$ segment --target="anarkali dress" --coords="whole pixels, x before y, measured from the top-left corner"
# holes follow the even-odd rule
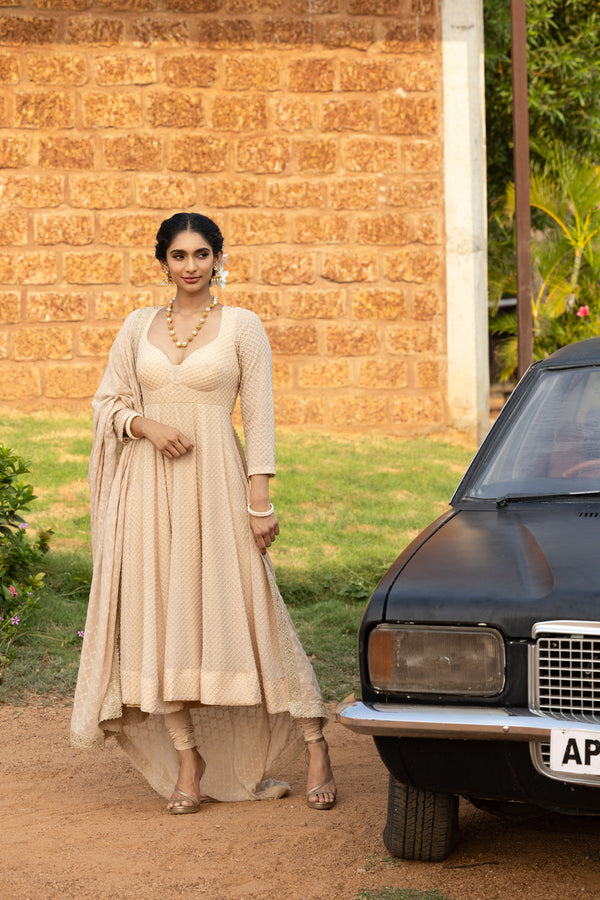
[[[311,664],[303,650],[276,583],[271,559],[256,547],[248,516],[250,475],[275,473],[271,350],[261,322],[252,311],[223,306],[219,333],[211,342],[194,350],[177,366],[148,339],[148,330],[159,308],[137,310],[128,316],[113,345],[104,377],[94,398],[94,438],[89,471],[94,569],[71,726],[71,744],[77,747],[96,747],[112,734],[155,790],[168,798],[177,779],[178,760],[162,716],[190,705],[197,746],[206,763],[200,792],[217,800],[259,799],[282,795],[287,787],[280,776],[303,742],[301,719],[327,716]],[[195,444],[192,450],[176,460],[166,459],[147,439],[128,440],[123,426],[133,411],[181,430]],[[246,453],[232,423],[232,414],[239,393]]]

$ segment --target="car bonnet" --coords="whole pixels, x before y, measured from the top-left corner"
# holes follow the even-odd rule
[[[402,564],[387,593],[384,618],[388,621],[457,624],[485,623],[500,628],[507,636],[528,638],[534,622],[546,619],[571,619],[594,620],[600,617],[600,503],[565,502],[523,503],[501,509],[469,510],[459,511],[426,537],[420,547]]]

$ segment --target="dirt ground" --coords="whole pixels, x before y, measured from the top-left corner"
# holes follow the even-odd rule
[[[339,789],[339,802],[332,811],[311,811],[304,805],[304,763],[300,758],[287,775],[293,790],[284,800],[207,805],[197,816],[173,817],[165,812],[164,803],[139,776],[114,742],[97,752],[78,751],[68,747],[69,707],[33,705],[26,707],[0,706],[0,900],[53,900],[57,898],[161,898],[191,897],[205,900],[342,900],[386,896],[382,889],[438,890],[448,900],[475,900],[600,898],[600,820],[549,815],[527,823],[507,824],[464,803],[461,809],[461,842],[450,858],[441,864],[392,861],[381,840],[386,808],[387,775],[370,738],[353,735],[334,722],[327,731]]]

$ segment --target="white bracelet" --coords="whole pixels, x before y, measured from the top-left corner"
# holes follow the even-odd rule
[[[274,513],[274,508],[272,503],[270,503],[270,508],[266,511],[257,511],[253,510],[249,503],[247,508],[250,515],[257,517],[267,517]]]
[[[134,418],[138,417],[140,414],[136,413],[132,413],[125,422],[124,429],[126,436],[133,440],[138,440],[139,438],[138,436],[134,435],[131,431],[130,427],[132,422]]]

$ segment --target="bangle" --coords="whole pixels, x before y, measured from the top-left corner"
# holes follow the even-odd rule
[[[124,424],[124,431],[126,435],[129,439],[136,440],[140,438],[133,434],[130,429],[131,424],[134,418],[138,417],[141,414],[135,413],[130,414]]]
[[[274,513],[274,508],[272,503],[270,503],[270,508],[266,511],[257,511],[253,510],[249,503],[247,508],[250,515],[257,517],[267,517]]]

